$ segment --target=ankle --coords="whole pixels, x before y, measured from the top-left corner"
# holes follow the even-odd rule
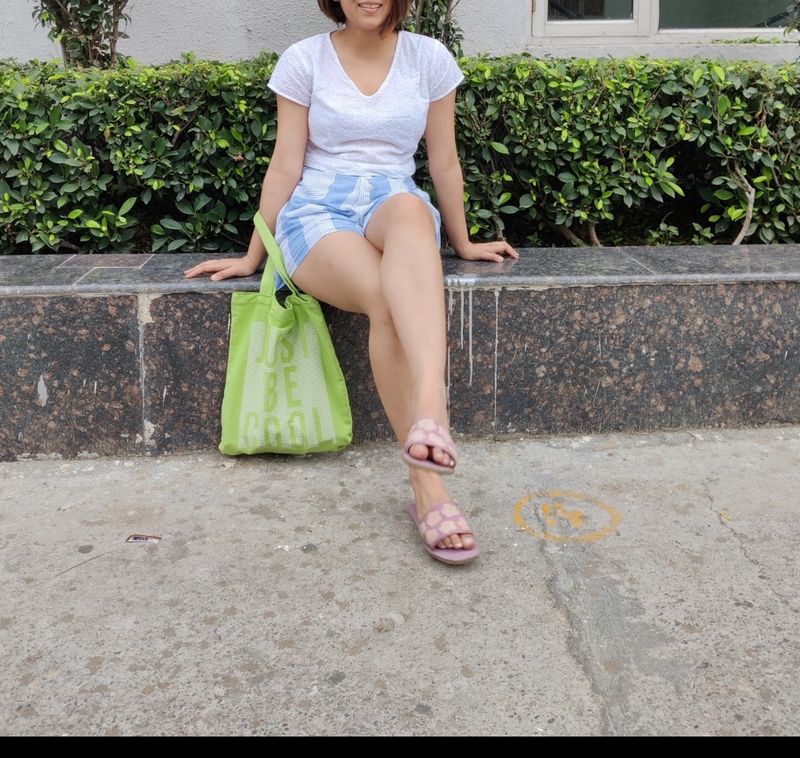
[[[416,499],[429,501],[434,499],[443,500],[448,499],[448,492],[439,475],[435,473],[415,470],[414,472],[409,474],[409,480]]]
[[[447,394],[443,383],[433,387],[421,388],[415,388],[413,393],[414,399],[414,408],[417,413],[416,418],[427,416],[432,416],[437,417],[441,424],[444,419],[446,422],[447,406]]]

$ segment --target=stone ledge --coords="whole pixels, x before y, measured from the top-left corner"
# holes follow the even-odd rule
[[[446,258],[448,353],[447,374],[452,425],[457,433],[477,435],[594,433],[800,423],[800,245],[752,247],[563,249],[526,250],[517,263],[485,264]],[[222,282],[183,279],[182,272],[204,255],[18,256],[0,259],[0,459],[168,453],[216,447],[219,437],[219,414],[227,357],[227,334],[231,290],[257,290],[259,276]],[[367,321],[364,317],[327,308],[329,326],[348,382],[357,441],[391,436],[371,378],[367,353]]]
[[[759,245],[755,246],[720,246],[535,248],[521,249],[521,259],[500,264],[462,261],[449,252],[444,257],[445,286],[452,288],[585,286],[602,285],[684,283],[689,284],[767,281],[800,281],[800,245]],[[99,254],[95,255],[40,255],[0,257],[0,297],[90,294],[208,293],[258,290],[260,275],[211,283],[208,277],[185,279],[182,272],[198,262],[220,256],[197,254]]]

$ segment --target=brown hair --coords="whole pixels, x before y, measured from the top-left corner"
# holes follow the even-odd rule
[[[389,0],[392,4],[392,8],[380,30],[381,37],[391,30],[398,31],[408,14],[412,0]],[[338,24],[342,24],[346,22],[346,17],[338,1],[334,0],[318,0],[318,4],[322,12]]]

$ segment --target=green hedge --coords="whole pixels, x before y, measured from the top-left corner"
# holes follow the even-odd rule
[[[744,227],[753,200],[747,242],[800,242],[800,65],[775,66],[690,60],[540,60],[527,56],[460,60],[468,81],[458,90],[457,117],[469,226],[478,238],[503,233],[516,244],[564,244],[566,239],[611,242],[731,242]],[[64,70],[54,64],[0,64],[0,251],[6,253],[88,251],[243,251],[249,238],[252,218],[275,137],[275,101],[266,84],[277,56],[268,54],[244,63],[188,62],[157,67],[125,66],[110,71]],[[430,189],[423,152],[418,157],[420,181]]]

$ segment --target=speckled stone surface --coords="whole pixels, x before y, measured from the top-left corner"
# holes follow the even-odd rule
[[[106,455],[132,453],[138,449],[137,437],[142,431],[142,415],[138,331],[135,296],[111,296],[98,298],[72,297],[0,298],[0,363],[3,378],[0,384],[0,460],[12,460],[18,457],[54,454],[66,458],[74,458],[85,452]]]
[[[140,295],[139,315],[143,333],[144,355],[143,416],[145,420],[145,445],[158,453],[203,448],[216,447],[220,440],[220,414],[227,362],[230,297],[228,293],[212,294],[183,293],[167,295]]]
[[[748,426],[796,421],[800,415],[800,326],[798,309],[799,283],[778,282],[769,284],[557,288],[545,291],[503,291],[499,297],[497,413],[497,433],[523,432],[550,433],[629,431],[684,428],[688,426]]]
[[[337,356],[346,381],[353,420],[353,441],[356,443],[363,440],[394,439],[394,435],[383,408],[371,371],[368,346],[369,324],[367,316],[343,312],[325,305],[323,309]]]
[[[445,284],[449,287],[581,286],[599,284],[707,283],[753,281],[800,281],[800,244],[777,245],[571,248],[521,248],[521,259],[500,264],[464,261],[446,251],[444,257]],[[66,287],[69,292],[120,294],[188,292],[224,292],[259,289],[260,275],[212,283],[207,277],[184,279],[183,271],[201,261],[219,256],[206,254],[126,254],[122,255],[38,255],[0,257],[0,296],[54,294],[63,296]]]
[[[445,285],[452,287],[581,286],[601,284],[617,285],[624,284],[700,283],[758,281],[800,281],[800,244],[785,245],[733,246],[703,246],[588,248],[533,248],[520,250],[521,256],[518,260],[501,263],[491,263],[463,261],[449,254],[444,258]]]
[[[494,390],[495,378],[496,293],[500,290],[474,289],[463,289],[458,291],[448,291],[446,302],[448,333],[448,376],[450,420],[454,430],[479,435],[492,434],[495,414]]]
[[[444,261],[448,336],[447,376],[453,429],[463,434],[578,433],[800,423],[800,312],[800,245],[777,246],[684,248],[530,249],[519,261],[500,264],[469,263],[447,256]],[[183,271],[209,255],[44,256],[0,257],[0,451],[0,458],[170,452],[216,447],[227,357],[230,292],[258,289],[260,276],[212,283],[206,278],[186,280]],[[353,413],[355,441],[393,437],[370,373],[367,318],[325,307],[329,328],[347,380]]]

